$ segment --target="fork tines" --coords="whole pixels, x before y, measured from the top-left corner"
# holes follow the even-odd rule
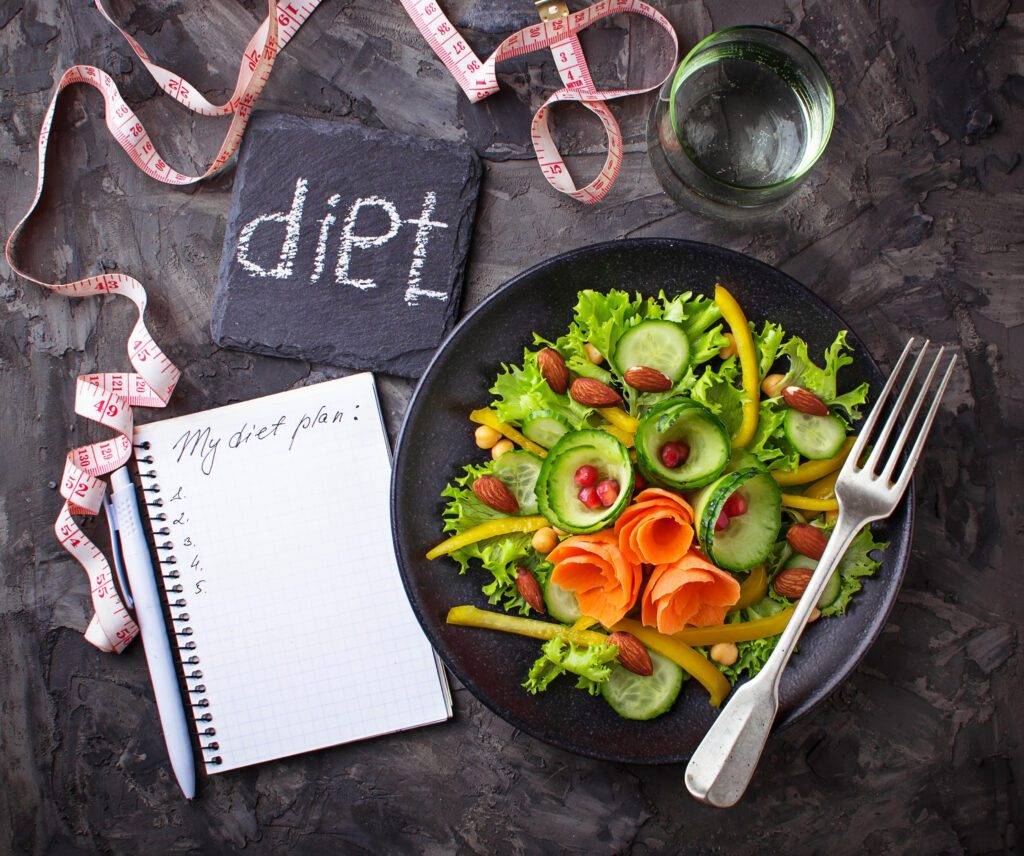
[[[878,480],[900,492],[906,487],[933,423],[957,359],[955,352],[949,360],[937,388],[933,390],[933,383],[946,351],[945,346],[939,347],[908,413],[903,417],[904,407],[928,351],[930,342],[925,340],[880,431],[873,435],[887,401],[914,347],[915,339],[910,338],[870,413],[865,420],[844,468],[844,472],[863,474]],[[913,443],[905,457],[905,464],[895,479],[894,473],[924,405],[931,396],[931,402],[917,430]],[[857,463],[870,443],[873,449],[862,467]],[[890,438],[900,422],[904,425],[895,441],[889,444]]]

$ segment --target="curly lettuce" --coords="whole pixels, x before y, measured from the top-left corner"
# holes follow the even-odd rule
[[[618,654],[618,648],[613,644],[580,645],[556,636],[541,647],[541,655],[531,667],[523,686],[532,694],[546,690],[553,680],[568,672],[577,676],[576,687],[594,695],[599,694],[601,685],[609,679]]]
[[[718,665],[720,670],[733,685],[743,676],[753,677],[763,668],[780,639],[780,635],[770,637],[736,643],[738,650],[738,657],[735,663],[730,666]]]
[[[851,348],[847,342],[847,331],[841,330],[824,354],[824,366],[817,366],[810,357],[807,343],[801,338],[794,336],[784,343],[779,350],[780,356],[788,357],[789,368],[785,375],[784,384],[801,386],[811,390],[834,410],[842,410],[849,423],[860,417],[860,407],[866,403],[868,394],[868,384],[864,383],[842,395],[838,394],[838,373],[841,368],[852,363]]]
[[[525,567],[533,572],[542,585],[550,572],[550,565],[533,550],[531,533],[512,533],[474,543],[453,552],[450,556],[459,566],[459,574],[466,574],[475,560],[492,575],[490,581],[482,586],[482,591],[492,605],[500,605],[507,611],[515,611],[522,615],[529,614],[530,608],[520,595],[516,587],[516,579],[519,566]],[[448,500],[442,513],[444,533],[456,534],[481,523],[504,516],[481,502],[472,491],[472,484],[479,476],[490,474],[493,469],[493,460],[483,464],[465,466],[463,475],[457,478],[442,491],[442,496]]]
[[[854,594],[862,589],[862,578],[874,575],[880,567],[881,563],[873,554],[888,548],[888,543],[876,540],[870,526],[865,526],[855,537],[838,565],[841,586],[839,595],[832,604],[821,610],[824,616],[840,615],[845,613]]]
[[[555,393],[544,379],[537,361],[537,353],[525,349],[522,365],[503,365],[490,392],[497,397],[492,407],[502,421],[520,426],[526,418],[539,411],[549,411],[561,418],[574,429],[585,427],[592,410],[566,396]]]
[[[701,376],[693,385],[690,391],[690,397],[705,407],[720,418],[731,436],[736,433],[742,420],[742,410],[745,394],[738,387],[740,368],[738,358],[732,357],[724,361],[717,371],[708,366]]]
[[[671,298],[661,292],[655,297],[646,298],[619,290],[604,293],[586,290],[579,293],[572,323],[567,332],[551,344],[563,355],[570,370],[579,375],[594,378],[606,383],[617,381],[622,385],[630,412],[635,415],[669,397],[687,393],[697,378],[697,368],[712,359],[727,344],[720,321],[721,314],[714,300],[688,291]],[[628,329],[643,321],[656,319],[667,320],[680,324],[690,343],[690,366],[672,390],[662,393],[640,393],[625,385],[612,358],[619,340]],[[602,366],[594,365],[587,356],[586,347],[588,343],[597,349],[606,360]]]

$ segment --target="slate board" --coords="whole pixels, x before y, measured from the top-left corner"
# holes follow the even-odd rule
[[[212,338],[221,346],[409,377],[418,376],[457,318],[481,175],[479,159],[469,146],[419,139],[359,125],[260,111],[253,118],[240,151],[211,321]]]

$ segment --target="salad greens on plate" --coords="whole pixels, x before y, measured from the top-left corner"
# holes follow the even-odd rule
[[[468,462],[445,489],[441,528],[449,537],[428,553],[428,558],[450,557],[461,573],[483,573],[482,591],[492,610],[457,604],[448,615],[448,623],[525,635],[542,641],[538,657],[523,679],[526,692],[539,693],[561,678],[605,701],[622,717],[647,720],[671,709],[685,680],[693,676],[717,707],[738,679],[758,673],[771,654],[826,545],[838,507],[834,494],[835,479],[853,444],[853,430],[868,397],[867,383],[846,389],[839,372],[853,361],[844,330],[820,356],[776,322],[751,323],[728,290],[718,285],[713,297],[688,292],[647,297],[618,290],[580,292],[568,330],[553,341],[536,334],[518,364],[502,365],[491,388],[492,402],[470,414],[477,445],[488,459]],[[862,585],[880,566],[876,553],[886,547],[866,527],[853,542],[818,601],[813,620],[843,616]]]

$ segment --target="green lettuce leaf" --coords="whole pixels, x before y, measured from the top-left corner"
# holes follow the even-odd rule
[[[783,426],[786,409],[780,398],[762,399],[759,406],[759,417],[757,429],[749,447],[750,451],[769,469],[790,470],[795,469],[799,463],[799,454],[793,450],[786,439]]]
[[[838,392],[838,373],[841,368],[852,363],[851,349],[847,342],[847,331],[841,330],[833,343],[825,352],[824,366],[820,367],[810,358],[807,343],[799,337],[792,337],[781,346],[779,354],[789,357],[789,369],[785,376],[784,384],[801,386],[810,389],[831,407],[844,411],[849,422],[860,417],[860,406],[866,403],[869,386],[865,383],[840,396]]]
[[[482,523],[504,515],[481,502],[472,491],[471,486],[474,481],[481,476],[491,474],[493,470],[493,460],[482,464],[472,464],[464,467],[463,475],[458,477],[442,491],[442,497],[448,500],[442,513],[443,532],[455,534]]]
[[[851,599],[862,587],[861,578],[875,575],[881,564],[880,560],[874,558],[871,554],[885,549],[889,543],[875,540],[870,526],[865,526],[856,536],[838,566],[841,583],[840,593],[836,600],[822,611],[823,616],[832,616],[845,614]]]
[[[503,365],[490,391],[497,398],[492,405],[500,420],[519,426],[529,415],[542,410],[551,411],[563,418],[574,430],[585,426],[592,409],[579,404],[566,395],[555,393],[543,378],[537,362],[537,352],[525,351],[522,365]]]
[[[595,695],[599,693],[601,684],[610,678],[612,667],[617,658],[618,648],[612,644],[578,645],[556,636],[541,647],[541,656],[534,662],[523,685],[532,695],[545,690],[554,679],[567,672],[574,674],[578,677],[576,687]]]
[[[738,386],[740,370],[739,360],[732,356],[715,369],[708,365],[700,377],[693,385],[690,391],[690,397],[705,407],[720,418],[731,436],[737,432],[742,420],[742,407],[746,396]]]
[[[552,567],[532,548],[532,533],[512,533],[477,542],[453,552],[450,556],[458,565],[460,574],[468,573],[472,561],[478,561],[491,575],[491,580],[482,586],[482,591],[492,605],[500,604],[507,610],[526,615],[531,609],[518,593],[515,583],[519,567],[523,566],[534,572],[541,584],[545,583]],[[472,491],[471,486],[476,479],[493,471],[493,460],[483,464],[466,466],[462,476],[458,477],[441,492],[447,501],[442,514],[444,532],[454,534],[504,515],[483,504]]]
[[[770,371],[778,356],[785,334],[781,325],[765,321],[760,334],[756,330],[752,321],[750,325],[758,357],[760,378],[763,379]]]
[[[779,641],[780,635],[736,643],[738,650],[738,660],[731,666],[718,665],[720,670],[733,685],[743,676],[753,677],[762,669]]]
[[[697,379],[699,366],[713,358],[726,343],[720,322],[721,314],[714,300],[687,291],[671,298],[661,291],[657,297],[644,298],[638,294],[631,296],[623,290],[613,290],[604,293],[585,289],[578,297],[573,321],[565,334],[553,344],[563,355],[571,372],[610,383],[617,382],[623,390],[628,408],[634,416],[668,397],[686,393]],[[621,335],[631,327],[647,319],[661,319],[680,323],[690,342],[690,367],[673,389],[663,393],[640,393],[625,385],[611,360]],[[604,365],[596,366],[586,357],[585,345],[589,342],[605,357]]]

